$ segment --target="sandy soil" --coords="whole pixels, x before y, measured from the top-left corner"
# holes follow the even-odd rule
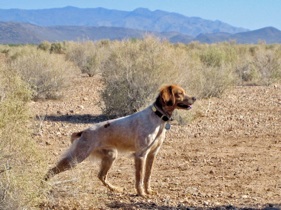
[[[251,209],[281,209],[281,85],[273,85],[268,87],[237,87],[226,92],[221,99],[198,100],[190,112],[194,112],[195,119],[187,125],[180,125],[174,122],[160,151],[153,169],[151,184],[157,194],[144,198],[136,196],[134,185],[134,171],[133,160],[129,154],[120,154],[118,159],[109,174],[109,180],[116,185],[124,187],[124,193],[117,193],[108,191],[97,178],[98,164],[87,160],[74,169],[58,175],[48,182],[49,187],[48,200],[40,205],[40,209]],[[71,133],[88,127],[93,123],[98,122],[104,119],[98,106],[100,101],[99,94],[102,89],[100,78],[81,76],[73,79],[73,86],[65,91],[64,98],[58,101],[47,101],[33,102],[31,106],[36,120],[35,138],[37,142],[45,151],[49,164],[46,168],[53,166],[63,152],[70,144],[69,137]]]

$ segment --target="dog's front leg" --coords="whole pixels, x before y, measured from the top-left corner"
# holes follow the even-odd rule
[[[142,154],[135,154],[135,164],[136,186],[137,194],[141,196],[145,196],[146,195],[144,191],[143,183],[144,177],[144,168],[146,156]]]
[[[151,189],[150,184],[150,180],[151,174],[153,163],[157,153],[157,151],[155,152],[153,152],[149,154],[148,155],[146,159],[145,170],[144,183],[145,191],[147,194],[151,194],[154,192]]]

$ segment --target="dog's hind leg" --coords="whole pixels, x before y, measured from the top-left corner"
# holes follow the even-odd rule
[[[72,146],[71,147],[68,151],[61,159],[56,165],[56,166],[50,169],[44,177],[45,182],[46,181],[52,177],[57,174],[75,167],[76,164],[81,162],[86,159],[89,155],[91,151],[90,149],[89,151],[89,146],[87,143],[87,141],[82,138],[81,138],[78,140],[73,142]]]
[[[98,177],[106,187],[113,191],[122,191],[122,189],[118,187],[114,186],[107,181],[107,175],[109,170],[113,164],[117,157],[117,155],[118,153],[116,149],[101,149],[103,150],[99,151],[99,154],[101,158],[101,163],[100,170],[98,176]]]

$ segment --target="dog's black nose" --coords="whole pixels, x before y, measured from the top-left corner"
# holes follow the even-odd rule
[[[193,99],[191,100],[196,101],[196,98],[194,97],[191,98]]]

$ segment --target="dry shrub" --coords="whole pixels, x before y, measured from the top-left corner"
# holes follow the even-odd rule
[[[65,45],[65,43],[58,42],[56,43],[52,43],[49,50],[51,52],[49,53],[60,54],[64,54],[66,50]]]
[[[107,45],[108,47],[108,41],[92,42],[94,41],[84,41],[82,42],[69,42],[65,45],[67,45],[66,55],[66,59],[71,61],[73,62],[78,66],[82,73],[88,74],[89,76],[93,76],[99,73],[102,65],[105,59],[107,58],[108,54]]]
[[[232,45],[227,43],[222,43],[218,44],[215,44],[203,46],[205,47],[203,49],[202,47],[198,53],[201,61],[204,65],[209,66],[220,66],[226,63],[234,63],[237,58],[236,53],[235,46]]]
[[[69,85],[70,77],[74,75],[77,69],[69,62],[65,61],[63,55],[50,54],[50,53],[40,50],[30,46],[26,46],[28,47],[21,48],[15,53],[16,57],[11,55],[11,68],[17,72],[25,82],[29,85],[32,90],[32,97],[34,100],[41,99],[56,99],[61,97],[61,90]]]
[[[196,67],[197,69],[190,72],[190,76],[189,81],[190,81],[190,85],[189,89],[190,89],[197,93],[197,97],[200,98],[221,97],[224,92],[234,84],[236,78],[234,74],[233,73],[231,66],[226,64],[224,64],[218,67],[199,65]]]
[[[240,85],[269,85],[273,83],[278,83],[281,79],[281,49],[279,45],[270,45],[261,44],[257,45],[245,45],[239,46],[239,51],[238,55],[240,60],[236,63],[235,72],[237,73],[239,80],[236,82]]]
[[[147,105],[147,103],[153,101],[159,88],[164,84],[179,83],[183,83],[181,74],[181,70],[185,65],[185,60],[184,51],[178,48],[174,48],[173,46],[166,42],[151,36],[147,36],[142,40],[126,40],[118,42],[114,42],[111,46],[111,54],[103,66],[102,73],[105,83],[105,87],[102,96],[104,103],[104,107],[103,112],[108,115],[113,116],[121,116],[132,113]]]
[[[237,59],[236,51],[231,43],[226,43],[210,45],[201,44],[197,43],[192,43],[192,46],[188,46],[187,56],[189,56],[188,68],[185,69],[186,80],[188,89],[195,93],[198,99],[199,98],[220,97],[224,92],[226,90],[234,84],[236,77],[233,70],[233,66]],[[196,48],[194,45],[196,44]]]
[[[30,124],[30,116],[28,111],[27,104],[31,96],[31,92],[27,85],[10,69],[1,63],[0,70],[0,140],[0,209],[27,209],[28,207],[36,205],[38,201],[42,198],[40,182],[41,172],[46,165],[43,160],[43,158],[36,148],[35,143],[31,139],[29,126]]]
[[[103,76],[106,87],[102,95],[104,103],[103,110],[105,114],[115,116],[122,116],[136,111],[152,101],[158,88],[164,84],[178,83],[193,93],[199,98],[220,97],[224,92],[228,88],[235,84],[253,83],[258,84],[268,84],[280,80],[280,47],[268,46],[263,44],[255,45],[238,45],[233,42],[229,42],[209,45],[195,42],[188,45],[178,44],[174,45],[149,35],[140,40],[106,41],[94,42],[90,41],[82,42],[70,42],[66,44],[67,48],[66,58],[72,61],[80,68],[82,72],[92,76],[99,73]]]
[[[236,78],[233,70],[233,66],[237,59],[236,51],[231,44],[215,45],[211,46],[194,43],[190,46],[182,45],[173,45],[167,42],[151,36],[147,36],[140,40],[128,40],[112,42],[110,46],[111,53],[107,60],[103,66],[102,73],[104,80],[106,86],[102,94],[104,105],[103,112],[108,115],[115,116],[121,116],[132,113],[153,102],[158,90],[162,85],[175,83],[180,85],[187,90],[189,95],[194,95],[199,98],[220,97],[226,89],[233,85]]]
[[[263,48],[258,50],[253,58],[253,61],[254,71],[258,73],[259,82],[257,83],[260,85],[269,85],[276,82],[281,79],[281,57],[280,59],[281,52],[276,49],[265,49]]]
[[[45,51],[50,51],[51,45],[51,43],[47,41],[44,41],[38,45],[37,49],[39,49]]]
[[[220,97],[227,89],[236,84],[242,85],[251,83],[262,85],[280,81],[280,47],[274,45],[270,46],[264,44],[254,45],[238,45],[233,42],[229,42],[209,45],[195,42],[188,45],[178,44],[174,45],[149,35],[140,40],[107,41],[95,42],[90,41],[74,43],[74,42],[67,43],[67,51],[66,55],[67,59],[72,61],[80,68],[82,72],[91,76],[101,72],[106,86],[102,95],[104,103],[103,110],[106,115],[117,116],[122,116],[136,111],[145,106],[153,101],[158,88],[164,84],[176,83],[182,86],[199,98]]]

